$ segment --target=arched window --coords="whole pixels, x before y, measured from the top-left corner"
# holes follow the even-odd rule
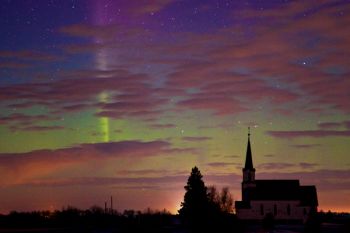
[[[277,213],[277,206],[278,205],[274,204],[274,214],[276,217]]]
[[[291,212],[291,208],[289,203],[287,206],[287,215],[290,216]]]
[[[264,207],[262,203],[260,206],[260,211],[261,215],[264,215]]]

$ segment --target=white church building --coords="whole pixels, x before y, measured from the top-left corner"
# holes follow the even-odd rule
[[[248,133],[248,142],[245,163],[243,170],[242,193],[242,201],[236,201],[235,204],[236,213],[238,218],[244,220],[262,220],[268,214],[272,214],[276,220],[297,221],[305,222],[310,213],[316,212],[318,204],[316,188],[315,186],[301,186],[299,180],[255,180],[255,169],[253,165],[252,155],[250,141],[250,133]]]

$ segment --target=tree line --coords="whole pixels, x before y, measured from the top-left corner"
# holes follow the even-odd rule
[[[126,210],[122,212],[112,211],[108,211],[98,206],[93,206],[89,209],[83,210],[70,206],[61,209],[63,210],[48,211],[17,212],[13,211],[6,215],[0,215],[0,232],[5,232],[2,230],[7,229],[10,231],[16,230],[16,232],[24,232],[29,229],[47,229],[43,232],[116,232],[165,232],[161,230],[166,227],[173,225],[173,216],[168,210],[153,210],[149,208],[144,211]]]
[[[206,186],[203,180],[203,176],[197,167],[193,167],[185,188],[184,200],[181,204],[181,207],[179,213],[180,218],[185,227],[194,232],[224,232],[228,231],[235,232],[239,232],[241,228],[239,222],[233,213],[233,204],[234,204],[232,196],[227,187],[224,187],[219,193],[215,187],[216,186],[206,187]]]

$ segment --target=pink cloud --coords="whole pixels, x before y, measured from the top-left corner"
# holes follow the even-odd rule
[[[268,170],[273,170],[286,169],[291,168],[295,166],[295,164],[291,163],[265,163],[257,165],[257,169]]]
[[[27,115],[20,113],[14,113],[3,117],[0,117],[0,123],[1,123],[8,126],[11,131],[42,131],[57,130],[61,130],[65,129],[65,127],[60,125],[43,125],[42,124],[43,122],[56,121],[60,118],[49,115]],[[37,125],[38,123],[42,125],[40,125]]]
[[[294,145],[290,145],[290,146],[295,148],[306,149],[318,147],[322,146],[322,144],[298,144]]]
[[[59,32],[70,36],[77,37],[97,38],[105,40],[109,40],[114,39],[114,38],[117,34],[119,27],[119,25],[98,25],[78,24],[74,24],[72,25],[64,26],[59,29]]]
[[[16,154],[0,154],[0,167],[2,167],[0,184],[17,184],[36,177],[40,177],[71,166],[87,162],[93,160],[104,160],[113,158],[128,159],[140,159],[147,157],[161,155],[167,155],[169,150],[177,148],[171,148],[169,143],[164,141],[156,141],[144,142],[135,140],[133,141],[125,141],[105,143],[87,144],[82,144],[75,147],[52,150],[40,150]]]
[[[1,62],[0,64],[0,68],[3,69],[24,69],[30,67],[30,65],[26,63],[14,62]]]
[[[162,175],[168,173],[168,171],[163,169],[162,170],[148,169],[143,169],[141,170],[121,170],[117,172],[118,175],[122,175],[126,176],[131,175],[143,175],[143,176],[147,175],[162,174]]]
[[[306,130],[302,131],[268,131],[265,133],[273,137],[280,138],[287,138],[306,137],[335,137],[333,136],[340,137],[349,137],[350,135],[350,131],[348,130],[343,131],[329,130]]]
[[[201,152],[201,150],[197,148],[193,148],[189,147],[190,148],[170,148],[165,150],[166,153],[169,154],[177,155],[178,154],[192,154],[199,155]]]
[[[134,176],[172,176],[187,175],[188,173],[188,171],[179,171],[175,170],[175,171],[163,169],[141,169],[139,170],[123,170],[117,171],[116,175],[117,174],[125,177]]]
[[[156,119],[162,112],[161,107],[169,102],[166,98],[158,95],[151,85],[147,84],[150,78],[146,75],[136,74],[131,74],[123,70],[114,70],[107,72],[84,72],[78,73],[76,79],[68,78],[49,83],[16,84],[11,86],[11,88],[4,87],[0,88],[0,99],[11,103],[6,105],[10,108],[29,108],[36,105],[42,105],[47,106],[51,116],[49,120],[54,120],[54,115],[70,114],[74,114],[74,112],[97,108],[96,116],[100,116],[118,118],[132,117],[146,119]],[[11,119],[20,121],[20,118],[13,116],[3,116],[0,120],[9,124]],[[99,98],[100,94],[108,92],[108,98],[104,102]],[[10,102],[20,99],[25,99],[25,102],[15,104]],[[84,78],[78,76],[89,76]],[[104,78],[98,76],[109,76]],[[22,121],[27,120],[23,117]],[[41,119],[32,119],[37,121]]]
[[[344,121],[340,122],[323,122],[318,124],[318,127],[322,129],[337,128],[344,127],[348,129],[350,129],[350,121]]]
[[[318,123],[318,127],[322,129],[327,129],[338,128],[342,126],[342,123],[336,122],[321,122],[323,123]]]
[[[226,98],[222,97],[213,97],[204,96],[200,97],[190,98],[186,100],[180,101],[177,104],[178,107],[182,107],[187,109],[204,110],[213,110],[216,115],[223,115],[243,112],[248,110],[245,107],[241,106],[239,102],[233,99]]]
[[[186,181],[186,176],[159,176],[155,177],[79,177],[75,178],[53,179],[38,179],[24,184],[24,185],[35,186],[51,186],[55,187],[66,186],[87,185],[91,186],[110,185],[130,185],[128,186],[147,184],[151,185],[154,184],[170,184],[177,183],[181,184]]]
[[[300,165],[299,166],[304,169],[311,169],[316,167],[320,165],[316,163],[312,163],[302,162],[298,164]]]
[[[345,121],[343,122],[348,130],[349,128],[350,130],[350,121]]]
[[[24,131],[34,131],[38,132],[43,131],[60,130],[62,130],[67,129],[63,126],[38,126],[32,125],[34,126],[30,126],[20,127],[14,126],[10,127],[12,131],[19,131],[17,130]]]
[[[156,0],[150,2],[146,1],[141,3],[142,4],[138,3],[137,4],[131,7],[130,6],[130,11],[135,14],[152,14],[156,13],[160,11],[175,1],[173,0]]]
[[[0,51],[0,58],[9,59],[24,60],[31,61],[50,62],[57,61],[61,59],[61,58],[55,55],[50,54],[39,51],[31,50],[24,50],[20,51]]]
[[[175,124],[171,124],[167,123],[169,124],[151,124],[150,127],[154,129],[162,129],[175,128],[176,126]]]
[[[320,164],[315,163],[301,162],[296,164],[294,163],[286,163],[282,162],[280,163],[274,162],[270,162],[272,163],[265,163],[259,164],[257,165],[257,169],[268,170],[287,170],[292,168],[293,169],[299,168],[304,169],[312,169],[318,166]]]
[[[238,163],[224,162],[211,162],[213,163],[209,163],[205,164],[211,167],[215,167],[218,168],[226,167],[230,166],[229,167],[233,165],[238,166],[242,164]]]
[[[53,118],[47,115],[27,115],[20,113],[12,113],[12,114],[0,118],[0,122],[4,123],[5,124],[11,122],[19,123],[20,122],[27,122],[44,121],[50,120]]]

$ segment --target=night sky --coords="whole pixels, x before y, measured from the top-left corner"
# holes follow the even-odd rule
[[[0,212],[54,209],[69,205],[84,209],[96,204],[101,206],[113,196],[115,209],[166,209],[175,214],[183,198],[185,184],[193,166],[198,166],[204,177],[205,185],[229,186],[235,199],[240,200],[241,169],[244,163],[247,141],[247,126],[251,127],[251,138],[253,158],[257,179],[281,178],[286,179],[300,179],[301,185],[317,185],[320,210],[350,211],[350,67],[350,1],[263,1],[181,1],[177,0],[123,1],[3,0],[0,7]]]

